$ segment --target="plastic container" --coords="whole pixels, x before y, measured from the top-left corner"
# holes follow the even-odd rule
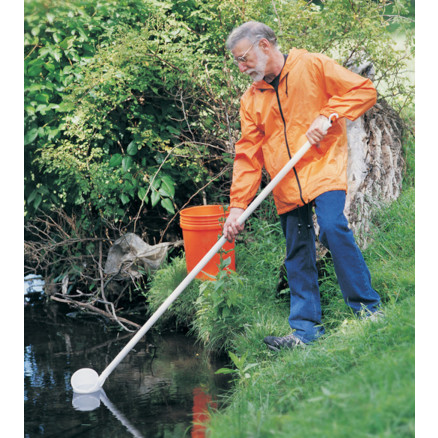
[[[187,270],[190,272],[221,237],[223,225],[229,213],[226,208],[220,205],[207,205],[187,208],[180,212],[180,225],[183,231],[183,237],[185,250]],[[214,277],[219,273],[220,255],[219,252],[211,259],[200,273],[195,277],[204,280],[214,280]],[[235,264],[234,243],[226,242],[223,246],[221,252],[225,251],[226,253],[222,255],[223,259],[232,258],[227,268],[235,271]]]

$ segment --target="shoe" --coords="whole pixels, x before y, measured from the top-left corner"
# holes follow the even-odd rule
[[[287,349],[292,349],[297,346],[303,346],[306,344],[303,342],[293,334],[282,337],[268,336],[264,338],[264,342],[265,342],[268,348],[274,351],[279,351],[284,348]]]

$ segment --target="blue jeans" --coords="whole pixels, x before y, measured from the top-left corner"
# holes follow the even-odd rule
[[[295,335],[305,343],[309,343],[324,333],[324,329],[321,324],[321,309],[316,262],[315,235],[310,204],[280,215],[281,223],[286,240],[286,256],[285,263],[291,295],[289,323]],[[319,239],[331,253],[337,278],[346,304],[356,313],[364,309],[374,312],[379,308],[380,298],[377,292],[371,287],[371,277],[361,252],[356,243],[352,232],[348,227],[348,222],[343,212],[346,196],[344,191],[329,191],[317,197],[314,201],[315,211],[320,229]]]

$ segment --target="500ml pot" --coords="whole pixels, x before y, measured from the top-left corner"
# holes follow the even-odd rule
[[[223,225],[229,213],[227,209],[220,205],[205,205],[186,208],[180,212],[180,225],[183,231],[183,236],[186,258],[187,271],[190,272],[218,240],[222,233]],[[220,255],[216,254],[195,278],[206,280],[211,280],[219,273]],[[232,243],[226,242],[223,246],[223,251],[226,253],[221,255],[224,260],[231,259],[226,269],[235,270],[234,240]]]

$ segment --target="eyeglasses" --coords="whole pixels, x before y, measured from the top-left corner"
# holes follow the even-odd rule
[[[251,49],[253,48],[256,43],[254,42],[246,51],[243,55],[233,59],[234,64],[237,65],[240,63],[246,63],[247,61],[246,56]]]

